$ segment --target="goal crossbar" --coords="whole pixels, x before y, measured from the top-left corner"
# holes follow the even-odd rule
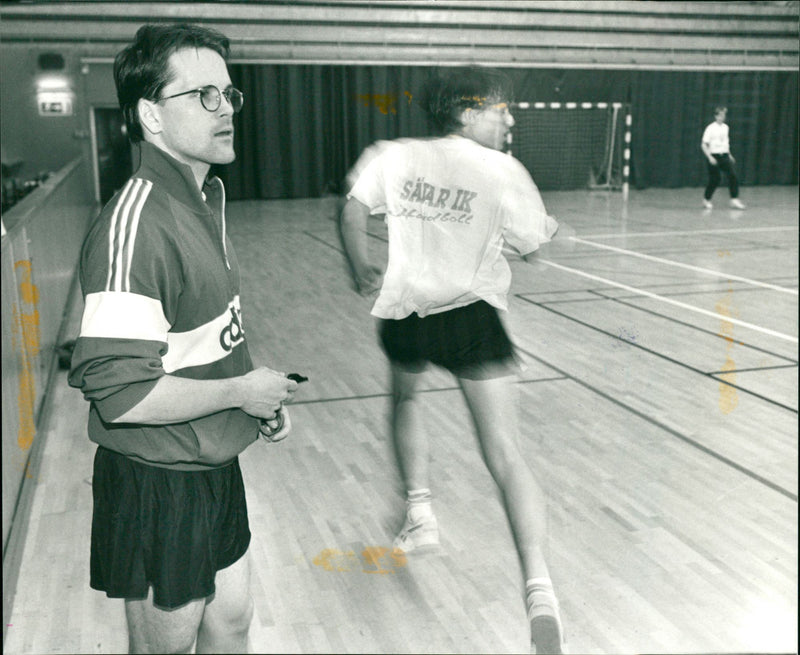
[[[562,188],[621,189],[626,200],[629,189],[632,112],[630,104],[619,102],[515,102],[510,106],[516,122],[507,139],[507,150],[525,165],[541,188]]]

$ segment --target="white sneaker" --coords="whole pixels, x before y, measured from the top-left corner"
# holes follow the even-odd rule
[[[434,546],[439,544],[439,532],[437,518],[431,513],[419,514],[410,509],[407,513],[404,525],[393,542],[393,548],[401,550],[407,553],[426,546]]]
[[[713,208],[713,204],[708,200],[704,198],[703,201],[703,205],[705,209],[711,209]]]
[[[745,209],[745,205],[737,198],[733,198],[730,202],[731,207],[739,209]]]
[[[560,616],[558,602],[550,589],[550,593],[537,593],[529,594],[528,601],[529,605],[527,614],[530,625],[531,637],[531,643],[536,653],[561,654],[566,652],[566,647],[563,627]]]

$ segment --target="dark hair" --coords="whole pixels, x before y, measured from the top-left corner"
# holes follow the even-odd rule
[[[511,101],[513,96],[511,79],[505,74],[497,69],[478,67],[452,69],[436,75],[428,80],[422,92],[421,105],[433,122],[436,128],[446,134],[454,132],[462,127],[460,116],[465,109],[483,107],[490,101]]]
[[[210,48],[227,60],[230,53],[230,40],[214,29],[187,24],[145,25],[139,28],[132,43],[116,55],[113,70],[119,104],[125,120],[129,139],[133,142],[142,141],[144,137],[137,110],[139,99],[156,100],[164,87],[171,81],[173,73],[169,65],[169,57],[177,51],[187,48]]]
[[[727,107],[722,105],[718,105],[714,107],[714,115],[721,112],[727,112]]]

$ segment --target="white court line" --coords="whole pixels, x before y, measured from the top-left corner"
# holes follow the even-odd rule
[[[798,295],[798,290],[765,283],[731,274],[686,264],[629,250],[590,241],[577,237],[569,237],[571,241],[587,244],[598,248],[616,252],[689,270],[726,279],[739,281],[752,285],[770,289],[794,295]]]
[[[761,232],[784,231],[790,230],[797,231],[799,226],[774,226],[770,227],[725,228],[714,229],[649,232],[644,232],[592,234],[583,235],[588,238],[616,238],[639,237],[670,236],[689,236],[699,234],[728,234],[754,232]]]
[[[752,324],[721,314],[690,305],[640,289],[616,282],[544,259],[540,259],[538,262],[606,284],[677,306],[691,311],[699,313],[752,330],[794,343],[798,343],[798,338]]]

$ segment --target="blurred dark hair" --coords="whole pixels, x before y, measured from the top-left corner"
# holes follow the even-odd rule
[[[513,91],[511,79],[504,73],[496,69],[473,66],[473,67],[451,69],[438,73],[426,82],[421,95],[421,105],[438,130],[445,134],[457,131],[462,125],[460,117],[464,110],[470,108],[474,109],[483,107],[489,102],[512,101]]]
[[[169,25],[145,25],[139,28],[132,43],[116,55],[113,70],[119,104],[125,120],[129,139],[133,142],[143,141],[143,132],[138,116],[137,106],[140,99],[157,100],[163,88],[171,81],[173,73],[169,65],[169,57],[177,51],[187,48],[209,48],[227,59],[230,53],[230,40],[214,29],[188,24],[173,24]]]

